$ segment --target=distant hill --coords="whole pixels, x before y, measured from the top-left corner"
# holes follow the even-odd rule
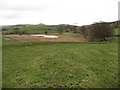
[[[79,33],[79,28],[80,30],[81,26],[78,26],[66,24],[52,25],[48,25],[40,23],[41,24],[35,24],[37,25],[31,24],[24,24],[10,25],[6,25],[2,26],[4,25],[0,26],[1,27],[2,27],[0,30],[1,32],[2,30],[3,34],[13,34],[15,32],[27,32],[29,34],[38,34],[47,32],[50,33],[58,33],[58,29],[60,28],[64,31],[62,32],[75,32]],[[114,28],[115,28],[116,35],[118,34],[116,33],[120,30],[120,21],[116,21],[112,22],[105,22],[109,24]],[[92,26],[90,25],[83,25],[86,27]],[[77,30],[76,28],[77,26]],[[119,30],[118,29],[119,27]],[[16,30],[18,31],[15,31]]]

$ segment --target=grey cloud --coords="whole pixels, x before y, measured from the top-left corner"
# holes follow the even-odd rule
[[[0,19],[13,19],[18,18],[16,19],[21,18],[27,17],[24,15],[27,15],[27,13],[32,12],[32,13],[37,12],[43,12],[47,10],[48,8],[44,5],[37,3],[39,4],[35,3],[36,4],[32,3],[27,2],[29,3],[27,3],[23,2],[19,4],[20,3],[16,3],[17,1],[14,2],[14,3],[8,2],[10,3],[6,2],[2,2],[4,1],[2,0],[0,2]]]
[[[1,11],[0,15],[0,19],[10,19],[21,18],[21,17],[20,13],[13,11],[15,12],[11,11]]]
[[[2,16],[4,15],[0,16],[0,18],[5,19],[10,19],[19,18],[21,17],[17,14],[12,14],[10,15],[6,15]]]
[[[9,10],[16,11],[46,11],[47,9],[46,8],[34,7],[29,7],[31,6],[27,7],[24,6],[20,7],[19,6],[13,7],[4,7],[0,6],[0,10],[11,11]]]
[[[20,3],[14,3],[16,2],[13,3],[9,2],[9,3],[1,1],[0,2],[0,10],[10,11],[8,10],[17,11],[45,11],[49,8],[45,7],[47,6],[40,3],[31,3],[27,2],[27,3],[23,1],[23,2],[19,4]]]

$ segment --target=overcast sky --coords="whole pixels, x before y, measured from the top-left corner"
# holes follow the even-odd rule
[[[82,25],[92,24],[92,23],[100,21],[105,21],[109,22],[118,20],[118,1],[120,0],[0,0],[0,25],[5,25],[24,24],[37,24],[42,23],[51,25],[54,24],[72,24],[72,25],[76,23],[81,26]]]

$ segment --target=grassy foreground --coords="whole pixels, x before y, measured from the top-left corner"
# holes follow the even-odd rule
[[[31,42],[9,41],[5,41],[3,38],[3,88],[34,88],[55,87],[59,88],[60,87],[64,88],[65,87],[86,88],[112,88],[117,87],[118,83],[118,75],[117,77],[118,71],[118,58],[117,43],[93,43],[85,42],[87,43],[77,42]]]

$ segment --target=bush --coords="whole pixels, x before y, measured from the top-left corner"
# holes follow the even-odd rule
[[[62,25],[61,24],[58,28],[58,33],[61,35],[63,33],[63,29],[64,30]]]
[[[80,27],[80,34],[84,34],[82,35],[86,36],[86,28],[87,27],[84,26]]]
[[[45,35],[49,34],[47,33],[49,32],[45,31]]]
[[[77,26],[73,26],[72,31],[73,29],[73,33],[78,33],[77,28]]]
[[[27,31],[20,31],[19,33],[20,35],[27,34],[28,34]]]
[[[112,37],[114,35],[113,30],[113,29],[110,24],[103,22],[99,22],[101,23],[96,23],[92,25],[91,24],[91,28],[89,32],[89,36],[91,40],[104,41],[106,41],[107,36],[108,37]]]
[[[3,28],[2,27],[2,31],[7,31],[9,29]]]

